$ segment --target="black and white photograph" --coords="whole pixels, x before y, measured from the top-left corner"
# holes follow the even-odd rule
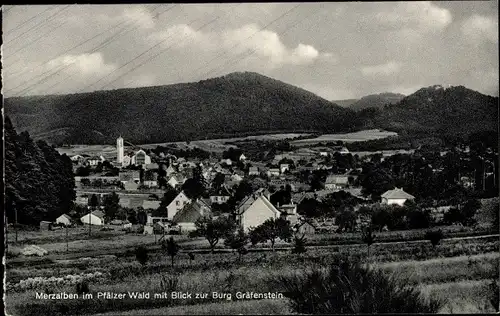
[[[4,314],[13,316],[74,315],[279,315],[330,314],[494,314],[500,312],[499,157],[499,47],[498,2],[471,1],[153,3],[2,5],[1,88],[3,100],[4,244],[3,266]]]

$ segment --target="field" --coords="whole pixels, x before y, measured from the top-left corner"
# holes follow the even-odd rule
[[[257,140],[277,140],[292,139],[297,137],[310,135],[303,133],[278,133],[274,134],[254,135],[243,137],[224,138],[201,140],[194,140],[189,143],[189,145],[185,142],[172,142],[148,144],[138,144],[137,147],[148,149],[152,149],[158,146],[164,146],[172,144],[176,145],[181,149],[193,148],[195,146],[203,150],[213,152],[221,152],[233,146],[226,143],[242,140],[256,139]],[[64,147],[56,148],[60,154],[66,154],[69,156],[86,154],[91,155],[102,155],[107,159],[116,157],[116,147],[113,145],[72,145],[69,147]],[[131,148],[130,146],[125,146],[125,150]]]
[[[396,133],[374,129],[372,130],[365,130],[351,133],[341,134],[328,134],[322,135],[316,138],[308,139],[295,140],[291,142],[292,145],[297,146],[303,146],[312,145],[323,142],[325,143],[328,142],[342,141],[346,143],[352,142],[372,140],[376,139],[380,139],[399,135]]]
[[[237,254],[232,251],[209,253],[205,240],[176,236],[182,251],[176,256],[174,268],[160,247],[154,245],[154,236],[128,234],[118,231],[107,232],[93,231],[93,239],[85,239],[86,228],[77,228],[71,232],[70,255],[65,254],[66,244],[61,231],[44,232],[37,238],[34,232],[20,232],[18,238],[27,244],[35,243],[53,252],[41,262],[22,264],[23,257],[7,259],[7,289],[6,304],[7,312],[13,315],[34,315],[93,314],[114,315],[192,314],[291,314],[286,298],[274,300],[235,300],[235,293],[239,291],[268,292],[281,292],[271,281],[278,275],[290,275],[314,266],[328,266],[336,256],[346,256],[353,260],[365,262],[367,258],[367,247],[363,244],[349,244],[360,237],[354,234],[336,235],[316,235],[309,238],[306,253],[301,255],[294,254],[281,243],[276,246],[280,251],[273,252],[259,245],[240,260]],[[388,242],[383,240],[411,239],[419,237],[421,231],[407,232],[386,232],[380,234],[380,242],[371,246],[369,262],[371,266],[406,279],[408,283],[420,287],[424,295],[441,298],[446,301],[441,312],[475,312],[488,311],[487,298],[487,284],[495,275],[499,262],[498,235],[487,237],[457,237],[443,240],[434,249],[428,241]],[[178,300],[158,299],[126,299],[118,301],[93,298],[93,305],[84,300],[74,300],[52,301],[35,299],[35,292],[57,293],[62,292],[75,293],[75,283],[67,283],[78,277],[89,279],[91,293],[106,291],[124,293],[130,290],[151,293],[181,291],[195,293],[210,293],[214,291],[232,293],[233,300],[207,298]],[[136,262],[133,247],[141,244],[149,247],[149,260],[144,266]],[[455,227],[448,227],[445,231],[448,236],[472,233]],[[190,259],[186,252],[194,252],[194,260]],[[38,277],[38,281],[26,281]],[[86,254],[91,249],[94,253]]]

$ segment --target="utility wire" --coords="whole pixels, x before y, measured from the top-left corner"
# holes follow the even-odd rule
[[[91,54],[108,45],[112,43],[118,36],[136,29],[133,25],[129,28],[130,25],[122,28],[118,33],[114,34],[107,38],[103,41],[96,47],[87,51],[83,54]],[[75,63],[69,63],[71,64],[63,65],[53,73],[44,78],[39,80],[38,82],[27,87],[22,90],[17,94],[22,94],[31,90],[35,87],[49,78],[66,69],[73,65]],[[55,70],[49,69],[42,74],[37,76],[22,83],[14,88],[9,90],[14,90],[22,86],[26,83],[42,76]],[[176,5],[156,14],[159,15],[163,14],[174,8],[177,4]],[[81,43],[66,51],[62,55],[66,53],[77,47],[81,46],[83,43]],[[120,25],[128,21],[124,21],[107,30],[108,31],[113,28],[116,28]],[[103,32],[89,39],[84,42],[85,43],[106,32]],[[54,59],[49,60],[42,65],[45,65]],[[67,76],[64,80],[68,79],[68,78],[73,76],[74,75]],[[160,6],[158,5],[153,11],[157,9]],[[61,81],[57,83],[58,85]]]
[[[24,25],[30,22],[34,19],[38,17],[44,13],[52,9],[51,6],[43,11],[36,14],[32,17],[27,20],[20,23],[16,26],[12,32],[14,32],[22,27],[22,25]],[[6,34],[3,36],[9,36],[12,34]],[[15,7],[14,5],[12,8],[9,8],[9,11]],[[8,11],[5,11],[6,14]]]
[[[148,63],[155,58],[169,50],[170,48],[174,46],[174,44],[172,44],[172,45],[152,56],[150,58],[131,69],[123,74],[116,78],[112,81],[102,87],[101,88],[101,89],[115,82],[119,79],[123,77],[125,75]],[[202,26],[194,31],[198,31],[202,29],[210,24],[214,23],[215,21],[219,19],[219,17],[218,17],[214,19],[202,25]]]
[[[200,70],[205,68],[211,64],[211,62],[221,57],[226,55],[232,50],[238,46],[239,46],[244,42],[250,39],[256,35],[256,34],[260,31],[258,30],[244,40],[238,42],[234,45],[228,50],[227,50],[208,61],[204,66],[200,67],[193,72],[197,72]],[[282,14],[278,17],[267,24],[261,29],[265,29],[267,28],[290,13],[294,10],[298,8],[301,4],[299,3],[293,7]]]
[[[69,8],[70,6],[71,5],[67,5],[62,8],[62,9],[48,17],[46,20],[39,23],[35,25],[19,35],[12,39],[4,43],[4,44],[8,44],[16,40],[32,30],[40,26],[44,23],[46,23],[54,19],[56,15],[60,14],[63,11]]]

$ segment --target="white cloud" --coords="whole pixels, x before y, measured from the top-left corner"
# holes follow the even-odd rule
[[[142,7],[134,7],[132,8],[125,8],[122,15],[123,18],[134,22],[141,27],[146,29],[150,29],[155,27],[154,17],[151,14],[146,8]]]
[[[397,3],[395,7],[389,9],[389,10],[377,13],[375,17],[377,21],[380,25],[396,28],[410,28],[425,32],[429,31],[442,29],[449,25],[452,21],[452,16],[449,10],[439,7],[428,1],[409,1]]]
[[[401,69],[401,63],[390,61],[390,62],[383,64],[362,67],[361,70],[363,76],[387,76],[392,75],[398,73]]]
[[[164,40],[166,45],[181,49],[188,47],[205,53],[210,52],[218,52],[223,51],[225,55],[234,56],[252,54],[260,58],[261,62],[266,63],[271,67],[278,67],[284,65],[300,65],[312,63],[320,56],[324,58],[333,57],[333,54],[327,53],[324,55],[311,45],[300,43],[294,48],[286,47],[284,43],[280,39],[278,34],[272,31],[261,29],[257,24],[248,24],[239,28],[233,29],[227,29],[219,33],[213,32],[209,32],[197,31],[187,25],[176,25],[171,27],[164,31],[155,33],[150,36],[150,40],[154,43]]]
[[[461,30],[464,35],[472,42],[478,44],[482,43],[484,41],[489,41],[494,43],[498,43],[498,21],[491,18],[479,15],[473,15],[463,22]]]
[[[75,72],[79,73],[84,76],[95,75],[102,75],[111,72],[116,69],[116,65],[112,64],[106,64],[101,53],[97,52],[97,53],[88,54],[72,55],[65,55],[52,60],[48,64],[49,68],[53,69],[64,65],[64,69],[68,72]]]

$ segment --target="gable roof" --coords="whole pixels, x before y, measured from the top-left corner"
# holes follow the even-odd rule
[[[69,215],[65,214],[60,215],[58,218],[63,217],[69,220],[73,220],[72,219]]]
[[[273,212],[274,213],[279,215],[280,213],[280,211],[276,209],[276,208],[266,197],[261,195],[262,196],[259,196],[244,210],[240,213],[240,215],[248,211],[253,204],[257,202],[255,201],[261,200],[267,208]]]
[[[174,215],[173,221],[178,223],[187,222],[196,222],[200,217],[212,215],[210,209],[206,203],[201,200],[197,200],[193,202],[188,204],[184,208]]]
[[[395,189],[386,191],[385,193],[381,195],[382,198],[391,199],[412,199],[415,197],[410,194],[406,193],[403,189],[399,188],[396,187]]]
[[[104,213],[100,211],[93,211],[95,212],[91,212],[91,214],[101,219],[102,220],[104,220]],[[85,215],[82,217],[87,216],[89,216],[87,215],[89,214]]]
[[[348,176],[344,175],[329,175],[326,179],[325,183],[330,184],[347,184],[348,182]]]

